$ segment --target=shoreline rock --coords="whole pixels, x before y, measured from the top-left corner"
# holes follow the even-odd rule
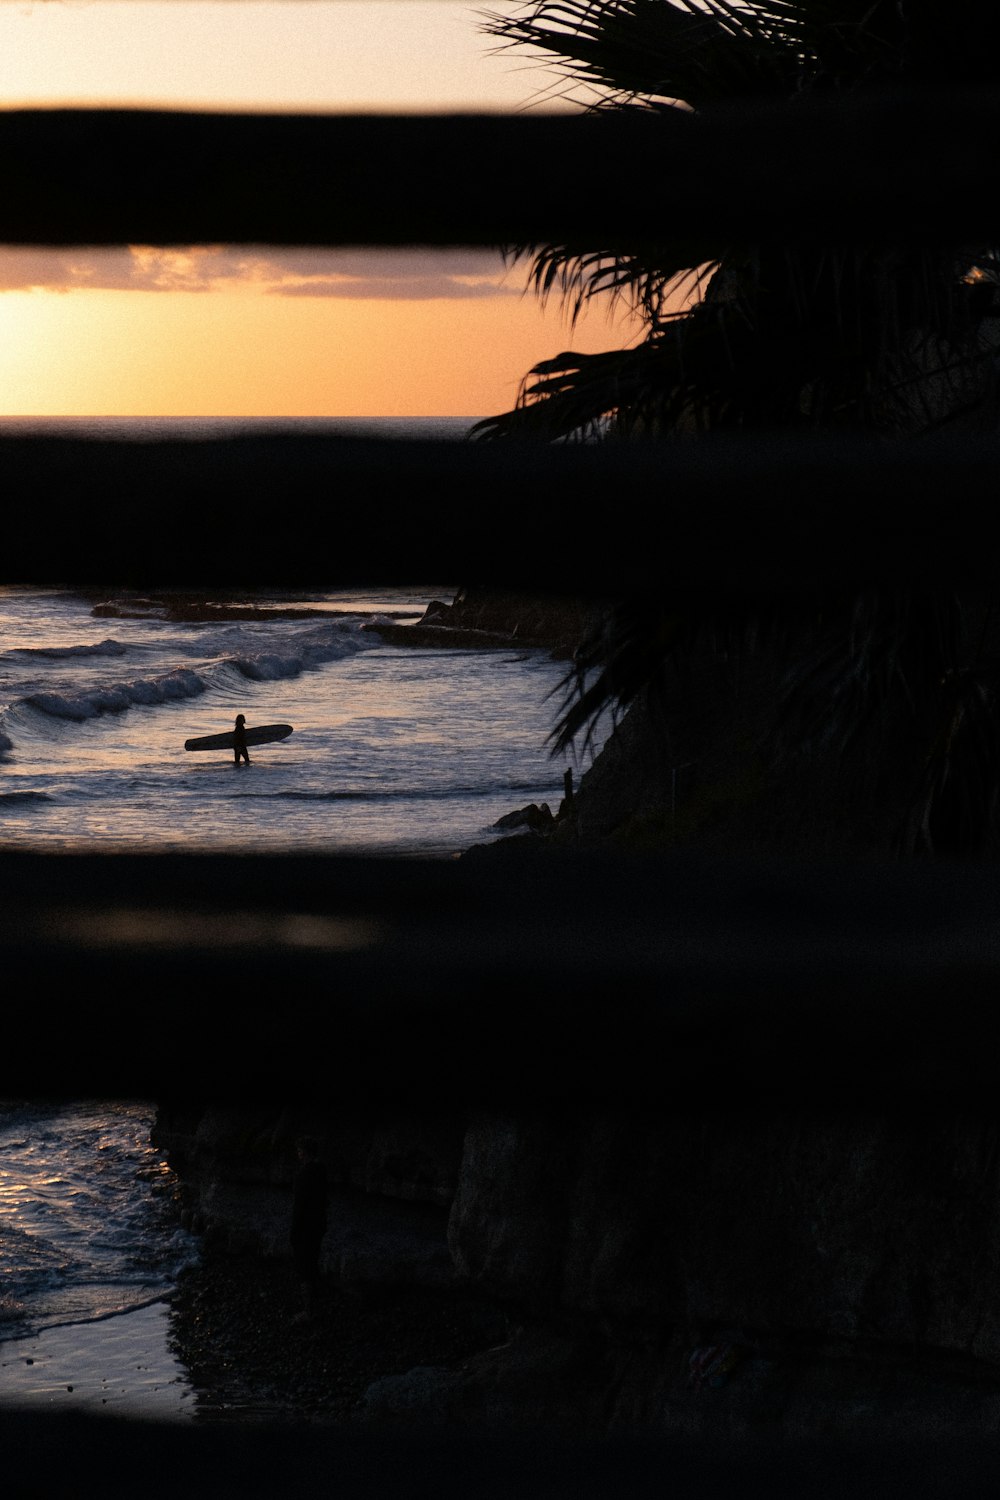
[[[207,1249],[200,1264],[183,1274],[171,1304],[171,1348],[187,1369],[198,1402],[196,1416],[203,1419],[292,1421],[343,1425],[368,1421],[374,1413],[369,1388],[405,1380],[409,1371],[429,1364],[450,1369],[461,1364],[473,1352],[506,1335],[503,1314],[475,1295],[412,1287],[346,1290],[328,1275],[322,1282],[315,1318],[307,1325],[294,1322],[300,1300],[290,1261]]]
[[[971,1261],[988,1268],[1000,1258],[995,1128],[973,1120],[815,1118],[805,1111],[730,1118],[717,1102],[695,1112],[481,1113],[432,1136],[415,1121],[409,1158],[397,1155],[407,1125],[347,1127],[333,1115],[308,1121],[334,1173],[366,1170],[368,1191],[333,1183],[319,1317],[305,1327],[292,1321],[300,1303],[287,1248],[276,1231],[288,1207],[280,1155],[263,1149],[291,1124],[248,1109],[204,1110],[191,1138],[201,1144],[173,1163],[204,1220],[205,1260],[183,1280],[175,1301],[175,1344],[208,1415],[263,1416],[423,1430],[438,1423],[457,1429],[615,1438],[764,1436],[772,1439],[1000,1432],[1000,1324],[989,1271],[972,1276]],[[453,1184],[447,1205],[432,1199],[449,1174]],[[401,1240],[383,1229],[413,1213]],[[393,1201],[420,1183],[426,1200]],[[167,1117],[156,1128],[161,1146],[171,1137]],[[460,1161],[454,1164],[454,1131],[460,1130]]]
[[[470,587],[458,590],[453,601],[432,600],[419,621],[410,625],[379,621],[367,622],[361,627],[397,644],[423,647],[501,649],[546,649],[556,660],[572,658],[591,621],[595,601],[520,593],[492,588]]]

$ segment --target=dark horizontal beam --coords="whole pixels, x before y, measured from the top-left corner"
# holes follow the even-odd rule
[[[719,589],[735,595],[786,594],[809,598],[824,588],[899,583],[993,587],[1000,578],[1000,439],[957,439],[878,445],[836,438],[733,437],[661,446],[383,441],[275,435],[202,441],[126,442],[34,437],[0,438],[0,481],[6,502],[1,580],[8,583],[127,584],[138,587],[368,584],[433,578],[524,586],[561,593]]]
[[[1000,238],[1000,205],[988,186],[1000,151],[1000,100],[993,94],[880,95],[833,101],[806,96],[790,104],[739,104],[698,114],[586,115],[334,116],[103,110],[12,111],[0,115],[0,157],[4,164],[0,242],[31,244],[252,243],[319,245],[476,245],[555,240],[605,247],[654,245],[665,237],[863,240],[921,239],[933,243]]]
[[[845,1495],[882,1495],[927,1500],[946,1494],[954,1500],[982,1500],[984,1475],[997,1471],[1000,1447],[994,1432],[933,1430],[921,1437],[895,1438],[874,1428],[854,1437],[737,1435],[719,1425],[707,1439],[677,1434],[574,1439],[558,1430],[465,1430],[456,1424],[428,1423],[418,1434],[398,1427],[235,1420],[159,1421],[65,1412],[54,1398],[48,1406],[0,1410],[0,1438],[5,1454],[5,1479],[10,1495],[74,1496],[74,1500],[95,1500],[132,1493],[139,1474],[145,1500],[168,1500],[180,1493],[193,1500],[232,1496],[255,1500],[291,1492],[305,1500],[326,1500],[335,1475],[337,1500],[370,1500],[371,1496],[433,1495],[438,1500],[490,1500],[517,1495],[522,1500],[604,1500],[614,1492],[639,1500],[723,1500],[764,1493],[809,1494],[812,1500],[840,1500]]]
[[[5,980],[4,1088],[11,1097],[99,1090],[107,1096],[251,1098],[317,1092],[346,1109],[388,1105],[431,1110],[525,1101],[541,1107],[717,1108],[954,1105],[993,1112],[1000,1026],[1000,877],[995,869],[579,855],[521,860],[396,861],[297,856],[37,854],[0,853],[0,963]]]

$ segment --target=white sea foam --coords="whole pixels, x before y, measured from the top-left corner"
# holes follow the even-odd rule
[[[0,1339],[20,1338],[46,1328],[99,1320],[155,1302],[170,1291],[182,1269],[198,1257],[198,1240],[182,1229],[173,1202],[170,1171],[148,1140],[153,1107],[140,1102],[77,1101],[52,1104],[33,1102],[0,1108]]]
[[[235,658],[233,663],[241,674],[248,679],[261,682],[292,678],[299,675],[306,667],[302,655],[279,655],[275,653],[260,653],[252,657]]]
[[[30,707],[53,717],[81,722],[102,714],[122,713],[137,705],[149,706],[195,697],[205,691],[205,683],[196,672],[185,668],[176,668],[158,677],[89,688],[73,696],[56,693],[34,693],[24,700]]]

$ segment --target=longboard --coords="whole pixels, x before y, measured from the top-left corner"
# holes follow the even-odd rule
[[[293,732],[293,726],[286,724],[271,724],[261,726],[249,727],[244,731],[247,745],[256,745],[284,739]],[[203,751],[221,749],[233,749],[235,745],[235,731],[187,739],[183,747],[188,751]]]

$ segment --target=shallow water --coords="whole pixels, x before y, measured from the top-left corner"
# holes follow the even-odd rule
[[[387,644],[367,626],[380,620],[415,621],[433,597],[453,598],[454,590],[432,586],[369,593],[356,590],[298,599],[256,594],[250,603],[268,612],[264,619],[169,618],[131,598],[95,599],[64,590],[0,587],[0,847],[63,848],[297,850],[448,857],[497,835],[491,825],[506,812],[534,801],[558,806],[566,761],[552,760],[547,742],[554,720],[553,698],[565,668],[543,651],[410,648]],[[294,734],[278,743],[253,748],[250,768],[235,768],[231,752],[185,752],[185,739],[231,729],[238,711],[252,723],[290,722]],[[133,616],[94,613],[107,608],[130,610]]]
[[[0,1408],[10,1410],[43,1408],[54,1411],[72,1410],[157,1421],[191,1418],[198,1414],[198,1398],[185,1368],[172,1352],[170,1341],[170,1310],[164,1301],[98,1321],[56,1326],[37,1336],[0,1342]]]
[[[0,1341],[72,1324],[101,1320],[155,1303],[171,1290],[180,1271],[198,1257],[198,1240],[180,1225],[173,1172],[149,1140],[154,1106],[142,1101],[30,1101],[0,1103]]]

